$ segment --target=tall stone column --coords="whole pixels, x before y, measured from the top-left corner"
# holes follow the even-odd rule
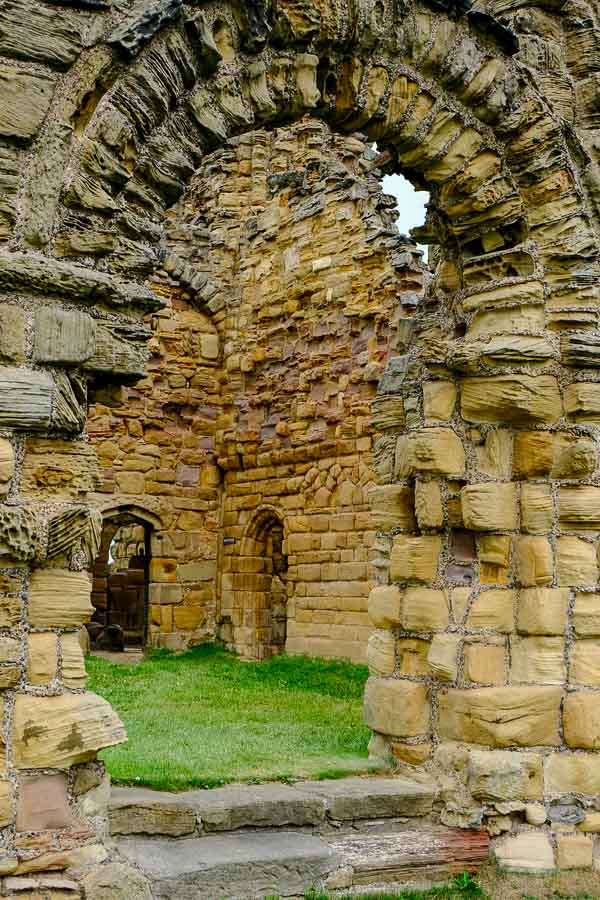
[[[33,255],[3,253],[0,260],[0,289],[4,294],[0,309],[0,493],[0,684],[3,713],[0,823],[11,827],[5,834],[0,861],[1,873],[16,877],[46,870],[60,870],[105,856],[98,843],[103,837],[102,818],[108,797],[108,783],[102,765],[94,762],[98,749],[125,741],[124,727],[106,700],[85,690],[86,679],[80,631],[92,614],[90,569],[100,542],[101,518],[84,500],[97,481],[97,457],[85,436],[87,383],[99,374],[119,381],[125,368],[134,364],[140,372],[144,356],[138,325],[119,324],[97,312],[94,318],[83,308],[99,288],[107,306],[116,301],[135,303],[133,296],[98,273]],[[142,293],[151,306],[156,303],[146,291]]]

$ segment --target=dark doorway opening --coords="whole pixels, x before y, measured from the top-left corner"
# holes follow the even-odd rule
[[[152,525],[127,510],[110,514],[104,521],[100,550],[94,569],[92,602],[95,610],[89,629],[92,649],[119,651],[146,647],[148,632],[149,573],[150,566]]]

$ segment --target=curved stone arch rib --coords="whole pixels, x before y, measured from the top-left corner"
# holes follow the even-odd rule
[[[137,504],[126,503],[113,506],[107,505],[98,507],[104,521],[110,521],[117,520],[124,517],[128,517],[142,525],[146,525],[156,530],[162,529],[162,523],[160,518],[156,513]]]
[[[278,59],[263,51],[262,60],[258,64],[265,97],[269,98],[268,111],[261,111],[260,95],[247,85],[249,95],[244,99],[237,93],[229,76],[216,74],[211,81],[205,83],[216,87],[217,95],[207,93],[205,88],[200,89],[205,93],[185,95],[182,102],[188,103],[192,115],[196,120],[195,125],[188,121],[188,126],[197,137],[200,150],[207,142],[220,143],[229,135],[257,124],[273,122],[284,110],[289,117],[292,110],[296,110],[295,115],[313,108],[318,104],[320,114],[339,122],[349,117],[343,115],[344,96],[336,97],[328,107],[326,96],[324,103],[319,102],[318,78],[323,76],[319,71],[320,60],[314,54],[309,61],[305,54],[299,58],[298,69],[294,71],[294,58],[289,56]],[[360,63],[361,70],[355,93],[351,98],[351,109],[362,109],[359,119],[344,123],[345,130],[368,124],[374,136],[381,136],[383,130],[389,131],[389,120],[386,126],[386,116],[399,123],[414,111],[418,102],[426,105],[426,94],[417,92],[410,100],[404,116],[399,117],[398,103],[402,104],[401,89],[384,66],[371,71],[379,73],[379,78],[369,75],[368,68]],[[167,195],[164,201],[153,193],[157,187],[156,178],[153,184],[138,182],[135,191],[138,201],[151,205],[160,200],[156,212],[175,198],[171,192],[178,182],[180,191],[193,166],[193,162],[181,171],[174,182],[165,170],[164,155],[165,145],[161,144],[163,156],[160,162],[164,177],[164,185]],[[84,146],[96,134],[102,133],[102,117],[114,116],[115,112],[108,94],[97,109],[86,132],[90,137],[84,139]],[[418,111],[420,118],[417,123],[420,128],[427,128],[429,119],[433,124],[439,154],[443,148],[438,142],[444,138],[440,136],[441,121],[434,102],[426,111],[432,118],[421,115],[423,110]],[[154,177],[148,166],[147,160],[151,157],[152,138],[140,134],[141,141],[139,157],[146,160],[145,170],[151,182],[158,171],[154,163]],[[145,55],[152,54],[152,43],[140,54],[131,72],[126,73],[127,80],[135,79],[135,71],[138,66],[143,77]],[[478,89],[472,88],[468,100],[477,100],[492,88],[487,79],[483,79],[483,87]],[[100,144],[96,157],[114,157],[114,150]],[[343,86],[344,79],[351,84],[357,73],[340,71],[340,82]],[[124,176],[125,182],[119,192],[133,190],[136,181]],[[111,195],[110,177],[115,175],[109,168],[103,173],[108,179],[103,193]],[[428,75],[427,61],[421,52],[417,61]],[[117,211],[110,208],[112,204],[103,212],[114,218]],[[171,139],[183,138],[182,129],[183,122],[179,121],[178,136]],[[248,103],[255,109],[250,116],[243,112],[244,106],[249,110]],[[295,72],[295,80],[291,80],[286,70],[290,68]],[[423,81],[423,74],[417,74],[413,85]],[[246,65],[245,70],[256,75],[257,70]],[[113,89],[113,95],[120,90],[118,80]],[[281,69],[281,60],[287,60],[288,65]],[[452,138],[452,134],[448,132],[448,143]],[[190,143],[186,138],[187,152]],[[167,127],[164,122],[157,127]],[[168,107],[164,112],[168,117]],[[154,40],[161,40],[160,35]],[[342,110],[337,109],[341,103]],[[126,215],[125,211],[118,215]],[[502,79],[496,78],[496,83]]]
[[[285,518],[277,507],[268,505],[263,505],[254,514],[245,529],[240,545],[240,556],[245,555],[251,555],[248,551],[252,549],[252,542],[260,541],[274,524],[281,526],[285,530]]]

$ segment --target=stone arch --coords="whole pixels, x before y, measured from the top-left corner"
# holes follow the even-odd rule
[[[432,189],[431,214],[419,238],[438,242],[443,250],[430,291],[417,315],[407,310],[399,350],[381,383],[374,414],[381,434],[376,450],[380,481],[372,499],[382,536],[376,564],[381,582],[370,603],[377,631],[371,643],[366,713],[383,753],[428,760],[440,742],[478,743],[493,755],[473,757],[469,780],[475,799],[489,796],[474,776],[500,765],[497,748],[543,748],[535,765],[546,773],[540,796],[577,791],[579,772],[598,767],[593,752],[600,740],[595,695],[581,660],[588,648],[572,642],[574,616],[583,616],[598,585],[597,444],[600,398],[594,371],[598,366],[597,223],[591,202],[598,183],[581,134],[594,122],[596,94],[590,83],[577,84],[575,111],[584,120],[581,131],[564,124],[568,103],[554,104],[533,66],[514,59],[519,45],[511,27],[484,10],[357,0],[347,6],[307,0],[281,0],[272,4],[209,4],[200,11],[174,2],[152,16],[96,19],[106,37],[75,63],[85,38],[76,41],[39,76],[12,65],[14,107],[7,114],[5,241],[12,243],[0,252],[0,286],[46,302],[26,305],[23,317],[36,328],[35,356],[22,357],[47,367],[33,378],[40,404],[23,412],[11,406],[22,385],[32,383],[31,368],[7,374],[5,426],[23,431],[57,430],[66,436],[80,433],[85,386],[73,370],[125,380],[143,373],[142,313],[160,302],[143,281],[161,264],[161,220],[206,151],[253,127],[315,113],[345,132],[359,128],[383,147],[382,162]],[[28,725],[26,704],[56,700],[18,696],[15,717],[16,744]],[[403,662],[410,634],[426,635],[426,660]],[[215,317],[222,314],[210,283],[200,281],[193,290]],[[28,768],[40,765],[35,742],[11,758]],[[90,757],[83,752],[67,759],[57,752],[49,758],[58,767]],[[121,740],[122,732],[106,725],[104,741]],[[438,766],[455,769],[443,746]]]

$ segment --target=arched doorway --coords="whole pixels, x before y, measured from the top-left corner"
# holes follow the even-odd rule
[[[116,651],[143,647],[147,644],[148,626],[149,577],[153,524],[128,508],[112,510],[104,515],[100,551],[94,567],[92,602],[95,609],[89,628],[92,647]]]
[[[243,656],[258,659],[266,659],[285,651],[287,632],[287,557],[284,551],[284,529],[282,520],[274,510],[260,510],[253,520],[242,543],[237,579],[239,586],[243,588],[242,596],[244,645],[238,648]]]

